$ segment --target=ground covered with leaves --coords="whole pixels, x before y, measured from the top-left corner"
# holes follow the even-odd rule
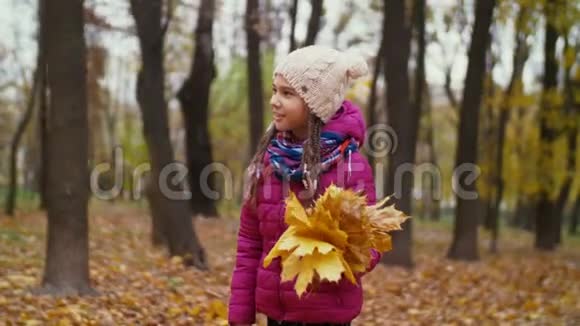
[[[180,261],[167,259],[164,252],[149,245],[149,220],[145,210],[119,205],[94,208],[90,218],[91,280],[99,296],[56,298],[32,295],[29,290],[39,284],[43,266],[45,218],[42,213],[24,214],[11,219],[0,215],[0,325],[205,325],[226,325],[229,283],[235,257],[237,223],[235,217],[212,220],[196,219],[196,228],[206,248],[211,264],[211,271],[203,272],[183,267]],[[487,237],[482,235],[481,261],[472,263],[450,261],[444,258],[451,237],[449,225],[420,222],[414,229],[414,258],[417,266],[412,270],[380,266],[364,278],[365,303],[362,314],[354,321],[353,325],[494,325],[499,324],[580,325],[580,241],[576,238],[566,238],[563,246],[556,253],[538,253],[532,249],[533,236],[527,232],[510,230],[501,231],[500,254],[492,255],[486,252]],[[263,316],[258,316],[260,324],[265,325]]]

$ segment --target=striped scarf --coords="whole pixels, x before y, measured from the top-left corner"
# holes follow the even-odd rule
[[[304,171],[300,165],[303,153],[303,142],[299,142],[292,138],[290,133],[286,132],[278,132],[276,136],[271,142],[267,149],[270,156],[270,163],[277,177],[280,179],[286,178],[292,181],[301,181],[304,175]],[[334,132],[324,131],[321,134],[320,144],[321,156],[321,172],[329,170],[334,163],[347,156],[350,158],[350,155],[358,150],[359,144],[354,138]]]

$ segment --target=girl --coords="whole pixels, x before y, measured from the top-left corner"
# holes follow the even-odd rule
[[[236,262],[231,284],[231,295],[229,305],[229,321],[231,325],[249,325],[255,322],[256,311],[268,316],[268,325],[348,325],[360,313],[363,298],[360,280],[361,275],[357,275],[358,286],[344,279],[337,283],[324,281],[311,288],[300,299],[295,292],[293,282],[281,283],[281,269],[279,257],[266,268],[262,267],[264,258],[287,227],[284,221],[285,199],[292,190],[305,205],[310,205],[332,183],[342,187],[365,191],[369,205],[375,203],[375,186],[371,168],[366,160],[358,151],[365,138],[365,124],[359,108],[349,101],[343,101],[348,81],[368,73],[366,62],[362,58],[319,46],[309,46],[290,53],[275,69],[273,80],[273,94],[270,102],[273,114],[273,121],[263,137],[248,169],[248,180],[241,213]],[[373,269],[381,256],[373,250],[371,266],[367,267],[367,272]]]

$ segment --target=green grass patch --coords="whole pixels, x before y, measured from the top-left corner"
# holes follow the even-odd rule
[[[40,202],[40,196],[37,192],[24,188],[18,188],[17,190],[15,206],[16,211],[25,213],[30,212],[35,210],[39,208]],[[8,187],[4,186],[0,186],[0,209],[4,210],[8,193]]]
[[[23,234],[19,231],[14,229],[4,229],[0,228],[0,241],[1,241],[9,243],[18,243],[25,242],[25,238]]]

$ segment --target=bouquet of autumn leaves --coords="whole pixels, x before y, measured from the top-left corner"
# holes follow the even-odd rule
[[[317,199],[312,207],[305,209],[293,192],[286,200],[285,221],[289,226],[265,258],[263,266],[267,267],[276,257],[281,257],[282,277],[283,282],[292,280],[296,277],[295,289],[299,297],[305,292],[308,285],[320,280],[338,282],[343,275],[354,284],[358,284],[354,274],[365,272],[371,261],[371,248],[381,252],[389,251],[392,247],[389,231],[402,230],[401,225],[408,217],[396,209],[393,205],[381,208],[390,197],[384,199],[375,205],[367,205],[365,196],[354,191],[330,185],[322,196]]]

